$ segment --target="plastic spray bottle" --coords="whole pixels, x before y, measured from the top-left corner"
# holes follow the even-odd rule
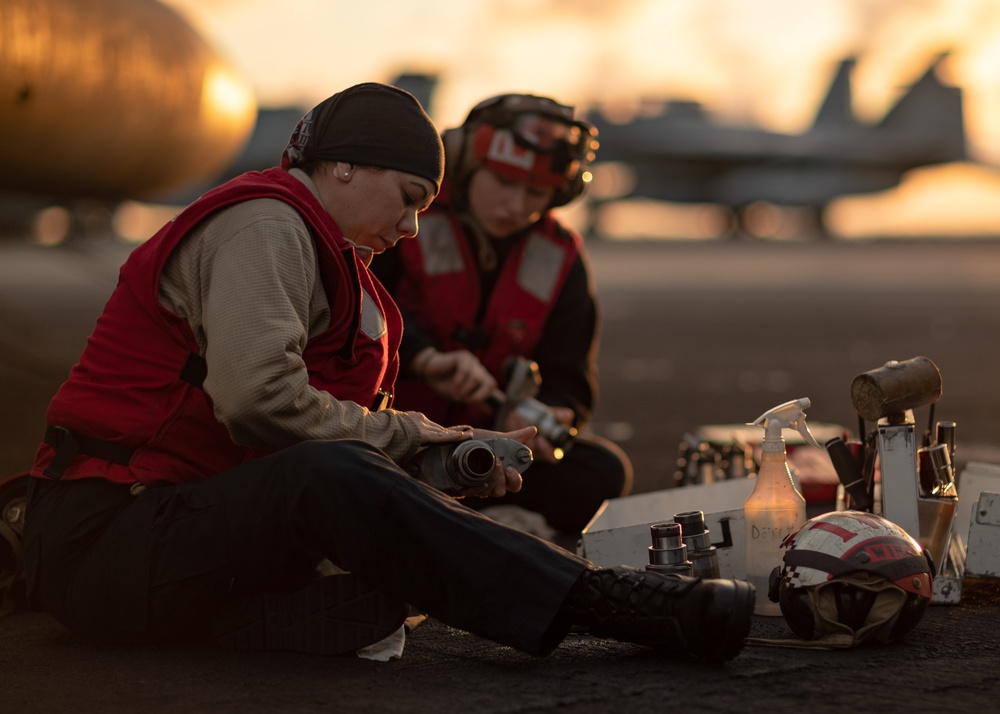
[[[807,428],[804,410],[811,406],[809,398],[799,398],[772,408],[751,424],[765,428],[760,467],[752,493],[747,498],[744,505],[746,532],[746,578],[756,587],[756,601],[754,613],[760,615],[781,615],[780,606],[767,598],[770,572],[782,563],[783,552],[781,545],[785,537],[800,527],[806,521],[805,500],[796,487],[787,464],[783,428],[796,429],[808,443],[821,448]]]

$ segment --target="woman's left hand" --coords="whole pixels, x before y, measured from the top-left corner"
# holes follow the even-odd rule
[[[422,413],[414,411],[406,411],[406,415],[416,426],[419,432],[421,445],[455,442],[473,438],[473,429],[469,426],[456,426],[446,427],[432,421]]]
[[[459,495],[466,496],[474,496],[482,498],[495,497],[499,498],[509,493],[515,493],[521,490],[523,483],[521,474],[513,467],[503,465],[501,461],[497,458],[493,474],[487,481],[474,487],[465,490]],[[527,446],[538,432],[535,426],[528,427],[509,432],[499,432],[482,429],[472,429],[472,438],[483,440],[487,439],[504,438],[515,440]]]

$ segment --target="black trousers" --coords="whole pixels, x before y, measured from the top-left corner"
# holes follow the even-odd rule
[[[556,616],[570,589],[588,563],[541,540],[502,526],[406,475],[381,452],[357,441],[312,441],[246,463],[207,480],[147,489],[133,496],[128,487],[97,479],[62,481],[31,480],[24,538],[26,572],[31,600],[74,631],[114,641],[159,641],[203,636],[215,610],[226,601],[256,592],[293,589],[312,577],[315,565],[324,556],[390,597],[415,606],[447,624],[533,654],[546,654],[562,640],[567,628]]]

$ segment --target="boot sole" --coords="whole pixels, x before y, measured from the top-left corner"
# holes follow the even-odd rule
[[[257,594],[227,606],[217,615],[212,624],[212,636],[224,648],[241,651],[288,651],[327,656],[348,654],[382,640],[400,627],[409,613],[408,606],[387,599],[349,573],[320,578],[298,591]]]
[[[711,662],[723,662],[733,658],[743,650],[750,632],[755,601],[755,588],[751,583],[741,580],[729,580],[726,587],[715,587],[711,606],[707,608],[704,619],[706,630],[702,641],[715,644],[715,646],[697,651],[698,656]]]

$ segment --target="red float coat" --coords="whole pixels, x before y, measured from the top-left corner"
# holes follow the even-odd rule
[[[470,349],[504,388],[503,362],[509,356],[530,357],[541,336],[549,314],[581,249],[581,240],[578,235],[561,229],[553,217],[547,215],[518,240],[503,266],[481,320],[477,323],[481,310],[481,293],[479,268],[463,229],[451,211],[432,208],[420,217],[419,232],[415,240],[403,241],[398,246],[406,271],[393,295],[399,307],[410,314],[442,351]],[[396,387],[394,408],[421,411],[434,421],[446,425],[467,424],[493,429],[493,414],[487,407],[454,403],[431,389],[419,379],[402,375]],[[456,337],[457,332],[480,328],[489,340],[484,348],[471,348]]]
[[[398,370],[398,349],[402,331],[402,319],[390,296],[364,265],[324,208],[304,184],[280,168],[258,173],[247,173],[204,195],[132,253],[120,271],[119,281],[79,361],[50,404],[47,416],[48,425],[67,428],[73,433],[133,450],[127,465],[82,454],[75,455],[61,477],[65,479],[100,477],[116,482],[152,485],[207,478],[268,451],[234,444],[225,426],[214,417],[211,400],[201,387],[204,366],[192,331],[185,320],[166,309],[158,300],[160,274],[170,254],[189,231],[209,215],[229,205],[257,198],[276,198],[294,207],[313,234],[321,280],[330,306],[331,322],[327,329],[309,340],[302,356],[308,370],[310,385],[340,400],[352,400],[364,406],[375,405],[380,389],[391,392]],[[361,330],[362,304],[370,299],[382,313],[387,328],[375,339]],[[55,453],[52,445],[42,443],[31,475],[43,477]]]

